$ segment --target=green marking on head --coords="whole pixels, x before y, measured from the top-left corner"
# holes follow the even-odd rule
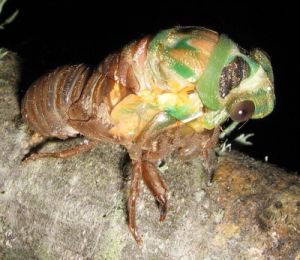
[[[250,56],[260,65],[261,65],[265,72],[267,73],[268,77],[271,81],[272,82],[274,82],[274,77],[271,63],[269,58],[267,54],[262,50],[256,48],[250,52]]]
[[[227,36],[221,34],[219,41],[216,45],[209,59],[208,63],[204,72],[200,78],[197,83],[197,90],[201,100],[205,106],[212,110],[218,110],[222,106],[219,100],[219,82],[222,71],[225,66],[229,61],[232,50],[235,45]]]

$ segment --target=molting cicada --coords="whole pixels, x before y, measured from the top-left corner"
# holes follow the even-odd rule
[[[265,117],[273,110],[275,100],[273,84],[273,74],[269,57],[262,51],[256,48],[248,53],[225,35],[200,27],[178,27],[162,31],[152,37],[147,36],[124,47],[120,52],[109,56],[93,71],[84,64],[59,68],[37,80],[28,90],[22,103],[22,114],[25,121],[39,136],[38,141],[51,137],[64,139],[81,134],[90,140],[77,147],[59,152],[33,154],[25,160],[32,160],[44,157],[54,157],[61,158],[89,150],[96,144],[106,141],[117,143],[126,147],[132,161],[132,173],[128,207],[128,220],[129,228],[138,244],[141,240],[137,231],[135,215],[140,180],[143,180],[160,205],[160,221],[165,220],[167,209],[167,187],[160,175],[157,166],[159,160],[171,154],[177,154],[183,159],[199,156],[203,157],[204,167],[211,174],[215,165],[213,149],[217,144],[219,126],[229,118],[238,122]]]

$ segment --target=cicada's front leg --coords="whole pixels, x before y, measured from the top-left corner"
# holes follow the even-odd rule
[[[127,149],[132,160],[132,175],[129,195],[128,208],[128,223],[129,229],[138,244],[142,241],[137,231],[136,218],[136,205],[139,192],[139,183],[142,177],[147,187],[160,205],[160,222],[165,219],[167,211],[167,187],[159,172],[158,168],[153,160],[153,154],[143,150],[145,143],[160,132],[175,124],[177,120],[166,113],[159,113],[149,124],[136,140],[134,145],[127,147]]]
[[[167,211],[167,188],[165,183],[161,176],[160,177],[159,171],[154,163],[145,161],[136,160],[132,162],[132,173],[130,189],[128,204],[128,223],[129,229],[137,243],[139,245],[143,242],[137,230],[136,219],[136,205],[139,194],[140,183],[141,177],[142,177],[145,184],[160,205],[160,221],[163,221],[165,219]]]
[[[165,182],[161,176],[160,177],[159,171],[156,165],[153,163],[146,160],[142,162],[142,172],[143,180],[147,187],[154,197],[159,204],[160,212],[160,221],[164,221],[166,217],[167,211],[167,186]]]
[[[217,163],[217,156],[215,152],[215,147],[217,146],[219,138],[219,127],[217,127],[212,130],[205,130],[199,133],[194,132],[193,129],[188,129],[188,126],[183,126],[185,129],[185,136],[182,136],[181,141],[182,145],[179,150],[179,158],[184,160],[188,160],[199,157],[202,158],[202,164],[205,172],[203,174],[207,184],[210,185]]]
[[[203,166],[206,173],[204,176],[206,176],[207,180],[207,185],[211,185],[212,179],[217,166],[218,158],[216,154],[215,149],[218,144],[220,132],[220,129],[221,128],[217,127],[213,129],[208,141],[204,147],[203,152]]]

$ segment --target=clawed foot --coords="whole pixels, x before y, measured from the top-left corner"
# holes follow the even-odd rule
[[[167,187],[164,181],[161,176],[160,177],[159,171],[156,166],[152,163],[145,161],[144,160],[142,167],[143,172],[142,170],[143,179],[146,185],[159,204],[160,212],[160,221],[164,221],[166,217],[167,209]]]
[[[140,236],[137,231],[137,229],[132,227],[129,225],[129,230],[134,238],[138,246],[140,246],[142,243],[143,242]]]
[[[135,215],[136,211],[136,203],[139,191],[139,185],[140,177],[142,176],[145,184],[148,188],[159,204],[160,214],[160,220],[161,222],[165,220],[167,212],[167,188],[165,183],[161,177],[157,168],[154,164],[147,161],[138,162],[134,161],[132,164],[132,174],[130,192],[128,204],[128,223],[129,229],[134,238],[138,245],[142,244],[142,240],[139,235],[137,231]]]
[[[158,201],[159,205],[160,213],[160,217],[159,221],[162,222],[165,220],[167,212],[167,199],[166,194],[162,194],[164,195],[157,196],[156,199]]]

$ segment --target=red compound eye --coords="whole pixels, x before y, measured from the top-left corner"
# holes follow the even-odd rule
[[[248,100],[247,100],[236,103],[232,106],[229,112],[230,114],[231,119],[235,121],[240,122],[246,121],[251,118],[255,110],[255,106],[253,102]]]

